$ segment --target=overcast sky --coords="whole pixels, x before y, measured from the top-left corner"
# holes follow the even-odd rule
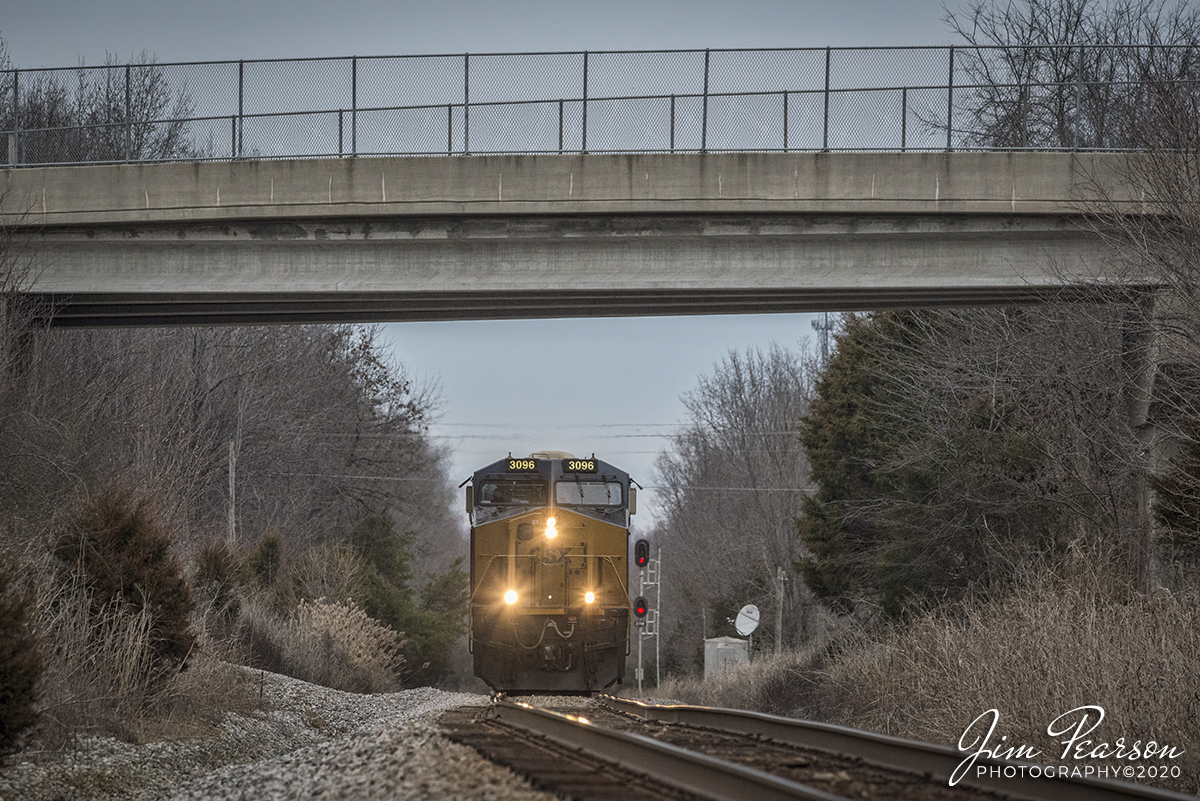
[[[700,48],[925,45],[949,43],[939,0],[688,0],[621,2],[558,0],[337,0],[1,0],[0,31],[15,65],[21,68],[102,63],[107,53],[123,58],[146,50],[162,62],[423,53]],[[461,481],[474,469],[508,454],[548,448],[600,456],[648,484],[654,457],[685,413],[679,397],[731,349],[766,348],[772,341],[791,348],[813,335],[810,315],[755,315],[747,316],[391,324],[383,329],[398,358],[419,378],[441,383],[442,415],[433,432],[451,447],[453,477]],[[498,350],[529,353],[526,363],[499,371],[488,356]],[[597,371],[596,342],[610,343],[604,353],[621,355],[615,370]],[[642,526],[655,509],[652,493],[642,495]]]

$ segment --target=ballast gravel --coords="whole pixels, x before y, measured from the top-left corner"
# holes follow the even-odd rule
[[[266,711],[250,715],[227,714],[218,731],[207,737],[136,745],[102,737],[81,738],[73,751],[48,760],[15,764],[0,772],[0,801],[57,801],[61,799],[347,799],[477,799],[481,801],[548,801],[555,796],[533,790],[529,784],[506,769],[487,762],[472,749],[450,742],[438,732],[435,721],[446,708],[487,705],[487,696],[419,688],[390,694],[362,695],[337,691],[267,672],[261,677]]]

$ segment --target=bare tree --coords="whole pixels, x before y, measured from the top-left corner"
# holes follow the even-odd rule
[[[956,70],[964,87],[956,92],[955,128],[963,144],[993,147],[1120,148],[1137,146],[1135,134],[1152,86],[1163,80],[1196,82],[1200,65],[1200,16],[1187,2],[1169,3],[1165,0],[1119,0],[1103,3],[1092,0],[1026,0],[1007,2],[972,0],[958,11],[946,10],[946,25],[969,45],[956,51]],[[935,127],[945,128],[945,121],[931,117]]]
[[[1196,267],[1200,253],[1200,105],[1194,82],[1165,76],[1149,85],[1143,114],[1131,130],[1142,148],[1125,160],[1116,174],[1107,175],[1083,162],[1087,183],[1084,204],[1095,232],[1110,244],[1119,285],[1129,287],[1130,338],[1142,342],[1139,362],[1127,379],[1135,389],[1132,413],[1139,428],[1144,467],[1151,492],[1147,501],[1155,529],[1147,534],[1146,550],[1162,557],[1159,571],[1147,580],[1181,584],[1200,567],[1200,443],[1200,280]],[[1149,296],[1137,287],[1156,287]]]
[[[808,467],[798,443],[797,426],[807,409],[813,370],[809,357],[774,346],[765,352],[731,353],[682,398],[690,416],[656,464],[656,477],[666,510],[651,534],[668,552],[671,578],[663,609],[670,627],[663,633],[672,667],[689,669],[704,637],[732,631],[726,621],[743,603],[756,602],[772,619],[777,606],[776,570],[781,566],[790,574],[799,552],[794,526],[808,482]],[[804,592],[801,581],[787,582],[784,639],[796,643],[805,635]],[[757,641],[771,643],[773,627],[767,625]]]
[[[200,154],[189,133],[187,118],[193,116],[191,95],[186,84],[173,85],[166,70],[156,64],[153,56],[144,51],[124,64],[110,54],[104,66],[71,70],[32,72],[11,70],[11,64],[0,61],[0,67],[9,70],[0,74],[0,127],[9,143],[6,163],[72,163],[174,159],[191,157]]]

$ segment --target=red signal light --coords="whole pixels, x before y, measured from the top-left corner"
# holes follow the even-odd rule
[[[650,559],[650,545],[648,541],[644,539],[639,539],[635,544],[635,549],[634,553],[635,559],[635,564],[640,568],[646,567]]]
[[[639,618],[643,618],[647,615],[648,605],[646,599],[643,597],[639,597],[635,600],[633,609],[635,616]]]

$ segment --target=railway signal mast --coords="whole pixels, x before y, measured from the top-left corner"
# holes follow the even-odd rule
[[[651,559],[650,543],[644,539],[639,539],[635,544],[634,561],[639,570],[639,585],[638,596],[634,603],[634,625],[638,633],[637,689],[640,695],[643,689],[644,674],[643,661],[643,639],[652,635],[655,639],[656,677],[656,688],[661,680],[660,655],[661,561],[661,546],[658,548],[658,559]],[[654,610],[650,611],[645,595],[645,590],[652,586],[655,590]]]

